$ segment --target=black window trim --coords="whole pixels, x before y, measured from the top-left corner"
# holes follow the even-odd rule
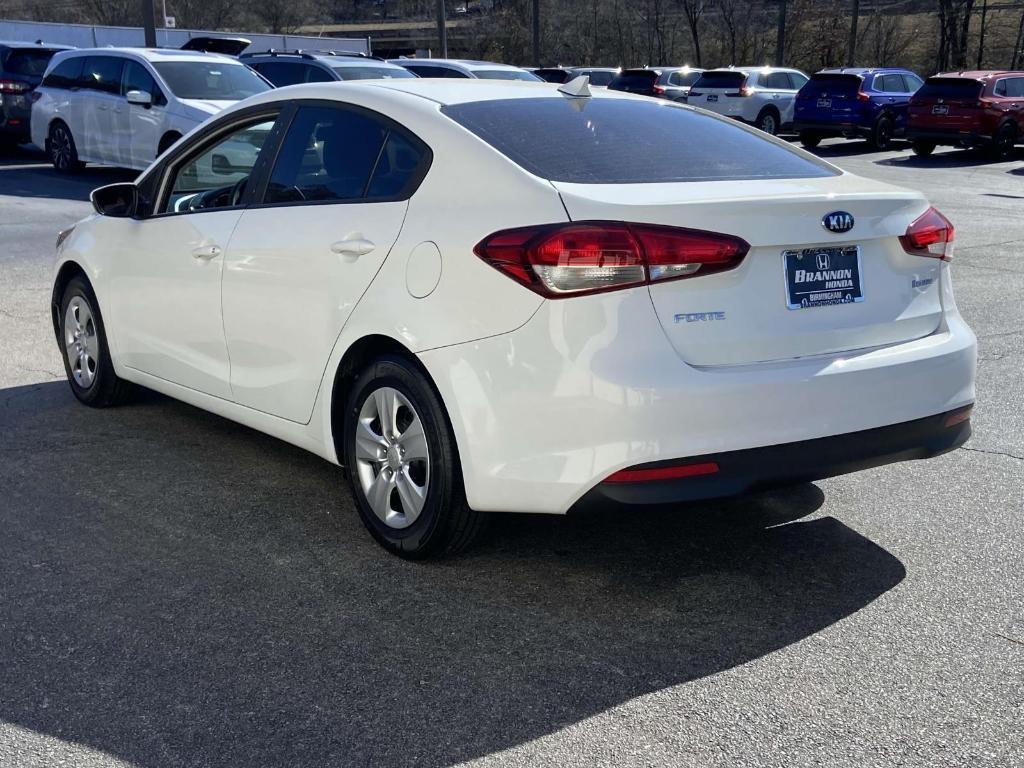
[[[285,138],[300,108],[309,107],[320,107],[360,113],[380,122],[388,129],[365,185],[362,197],[347,199],[308,200],[273,202],[252,202],[245,207],[255,209],[327,205],[342,205],[397,202],[407,201],[415,194],[432,166],[433,153],[429,145],[413,132],[393,119],[379,112],[357,105],[345,102],[321,99],[299,99],[290,101],[288,109],[282,114],[280,134],[271,149],[272,157],[268,157],[265,170],[256,185],[250,185],[246,198],[251,191],[253,200],[263,200]],[[392,133],[397,133],[422,151],[420,163],[404,187],[397,195],[369,197],[367,193],[372,182],[381,156]]]
[[[83,65],[76,88],[77,91],[89,91],[115,97],[122,98],[121,89],[121,85],[128,57],[120,55],[120,52],[100,53],[94,52],[83,56]],[[120,72],[117,79],[116,86],[116,92],[102,90],[85,84],[84,81],[86,70],[85,64],[93,59],[112,59],[120,62]]]
[[[141,217],[145,220],[235,210],[244,210],[250,207],[256,188],[262,189],[269,175],[268,158],[271,153],[275,158],[283,135],[281,128],[290,106],[281,102],[271,102],[241,110],[211,124],[200,134],[193,136],[183,145],[137,182],[146,209]],[[216,144],[221,139],[246,125],[254,125],[271,119],[275,122],[254,166],[247,186],[239,205],[180,212],[160,210],[172,191],[172,178],[182,165]],[[152,194],[148,196],[141,193],[151,190]]]

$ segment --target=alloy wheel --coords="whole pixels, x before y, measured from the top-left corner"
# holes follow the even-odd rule
[[[72,150],[71,145],[71,139],[66,129],[59,126],[53,130],[50,142],[52,162],[59,169],[66,169],[70,167]]]
[[[356,474],[362,491],[373,513],[387,526],[397,529],[407,528],[418,519],[426,501],[430,478],[430,459],[423,423],[409,399],[398,390],[390,387],[381,387],[370,393],[361,406],[356,424],[355,449]]]
[[[83,297],[75,296],[68,305],[64,320],[64,334],[65,350],[70,370],[75,381],[81,389],[89,389],[95,379],[98,370],[100,349],[96,324],[91,307]]]
[[[760,127],[762,131],[774,135],[776,132],[776,121],[774,115],[769,113],[762,118]]]

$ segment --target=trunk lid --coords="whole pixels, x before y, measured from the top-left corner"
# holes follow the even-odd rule
[[[730,271],[651,285],[648,292],[665,333],[682,360],[694,366],[729,366],[775,361],[895,344],[932,334],[939,326],[942,314],[939,284],[941,261],[905,253],[897,239],[928,206],[920,194],[848,175],[810,179],[637,184],[572,184],[554,181],[571,219],[641,222],[706,230],[738,236],[749,242],[750,251],[740,266]],[[790,310],[789,281],[798,279],[794,267],[787,278],[785,250],[798,253],[813,266],[819,253],[831,255],[837,267],[854,252],[836,249],[858,246],[862,301]],[[823,227],[823,216],[839,211],[851,214],[855,223],[850,231],[836,234]],[[835,269],[833,277],[843,279],[842,269]]]
[[[983,86],[980,81],[968,78],[948,77],[931,77],[911,98],[908,109],[908,118],[915,127],[924,127],[949,130],[961,130],[966,131],[976,127],[983,113],[983,109],[979,102]]]
[[[816,122],[851,122],[859,112],[860,103],[857,97],[862,81],[859,76],[848,74],[815,74],[800,90],[796,98],[796,120]]]
[[[692,106],[700,107],[721,114],[730,114],[733,108],[739,107],[738,102],[748,97],[742,96],[742,90],[745,86],[748,76],[742,71],[725,70],[727,71],[710,71],[704,72],[691,88],[686,102]]]

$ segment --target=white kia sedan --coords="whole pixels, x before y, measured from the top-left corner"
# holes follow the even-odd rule
[[[412,558],[456,552],[472,539],[489,511],[561,513],[596,500],[645,505],[703,499],[821,478],[901,460],[927,458],[953,449],[969,438],[977,342],[954,304],[949,266],[955,230],[920,194],[851,175],[745,125],[678,104],[567,84],[412,79],[295,86],[258,95],[218,115],[163,155],[133,184],[110,185],[92,193],[97,213],[59,236],[52,318],[72,391],[87,406],[119,403],[131,381],[296,444],[343,468],[368,531],[389,551]],[[217,167],[208,160],[228,141],[258,147],[246,166]]]
[[[134,48],[73,49],[55,55],[33,97],[31,129],[33,143],[45,150],[57,171],[69,173],[79,170],[85,163],[92,162],[142,170],[173,143],[214,114],[244,98],[272,89],[269,82],[231,56],[195,51]],[[222,165],[251,164],[256,157],[252,145],[224,145],[218,155],[209,159]]]

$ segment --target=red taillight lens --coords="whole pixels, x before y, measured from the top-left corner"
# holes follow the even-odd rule
[[[31,89],[30,85],[21,81],[11,80],[0,80],[0,93],[5,94],[22,94]]]
[[[473,249],[484,261],[542,296],[557,298],[621,289],[645,284],[708,274],[733,268],[741,262],[750,248],[744,240],[728,235],[656,225],[629,224],[618,222],[582,222],[504,230],[486,238]]]
[[[666,93],[666,89],[664,87],[657,85],[653,85],[653,91],[654,95],[658,96],[662,96]]]
[[[707,475],[719,472],[719,465],[714,462],[703,462],[705,463],[686,464],[658,467],[625,469],[614,473],[604,480],[605,483],[630,483],[677,479]]]
[[[870,101],[870,95],[862,91],[857,91],[856,98],[860,101],[865,102]]]
[[[934,207],[930,207],[927,211],[910,224],[905,234],[899,238],[904,250],[910,254],[942,259],[947,261],[951,260],[955,234],[955,230],[951,222],[947,219]]]

